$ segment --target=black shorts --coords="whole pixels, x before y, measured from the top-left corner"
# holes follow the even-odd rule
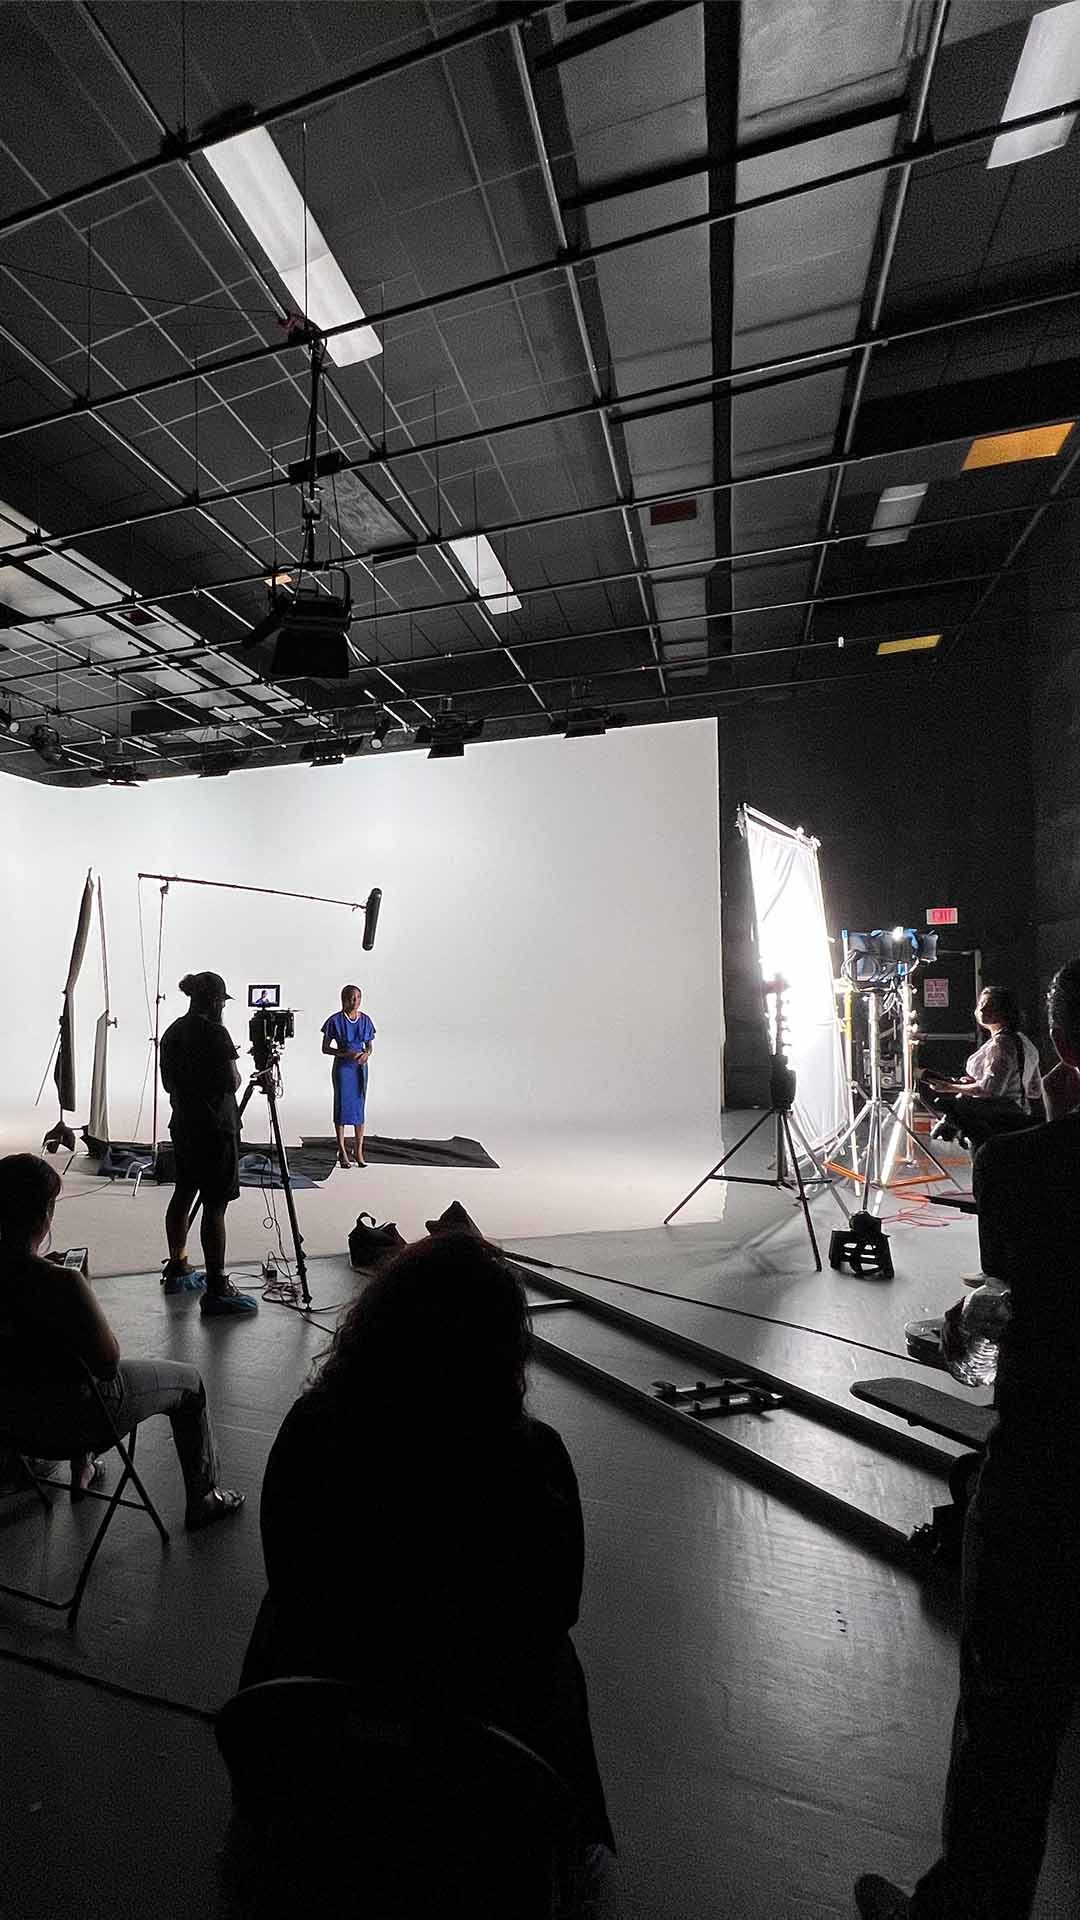
[[[226,1133],[209,1128],[198,1133],[177,1127],[175,1123],[169,1128],[175,1151],[175,1186],[190,1191],[198,1191],[205,1206],[234,1201],[239,1195],[239,1136],[231,1131]]]

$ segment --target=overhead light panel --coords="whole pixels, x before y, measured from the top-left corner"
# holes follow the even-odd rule
[[[481,534],[473,534],[449,540],[447,546],[470,581],[483,598],[489,612],[507,615],[519,609],[521,604],[487,537]]]
[[[1036,459],[1053,458],[1058,454],[1075,425],[1073,420],[1045,427],[1028,429],[979,438],[973,441],[963,464],[964,471]]]
[[[941,633],[933,633],[924,635],[884,641],[877,646],[877,655],[888,655],[914,651],[933,650],[941,641]]]
[[[365,314],[313,217],[282,156],[265,127],[235,135],[203,150],[206,158],[307,319],[323,330],[366,318]],[[383,351],[375,329],[361,325],[331,336],[326,343],[327,353],[339,367],[373,358]]]
[[[872,520],[872,529],[867,538],[867,547],[901,543],[907,540],[926,493],[928,482],[886,488],[881,494]]]
[[[1066,4],[1052,6],[1033,16],[1002,115],[1003,123],[1053,108],[1080,95],[1080,0],[1067,0]],[[1061,148],[1068,141],[1077,117],[1074,111],[1036,125],[1000,134],[992,145],[986,164],[989,169],[1013,165]]]

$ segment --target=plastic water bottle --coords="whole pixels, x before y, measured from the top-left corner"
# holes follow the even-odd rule
[[[966,1340],[965,1350],[959,1359],[950,1363],[950,1372],[964,1384],[978,1389],[994,1386],[997,1375],[1000,1339],[1011,1317],[1010,1289],[1007,1283],[987,1275],[969,1294],[964,1303],[961,1318],[961,1328]]]

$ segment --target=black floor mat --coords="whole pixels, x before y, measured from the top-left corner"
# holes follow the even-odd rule
[[[464,1168],[497,1168],[498,1164],[486,1151],[481,1143],[466,1137],[454,1136],[445,1140],[412,1139],[373,1135],[367,1135],[364,1142],[364,1157],[373,1163]],[[298,1153],[305,1154],[329,1151],[332,1163],[336,1163],[336,1143],[333,1139],[304,1137]],[[291,1167],[294,1150],[289,1149]]]

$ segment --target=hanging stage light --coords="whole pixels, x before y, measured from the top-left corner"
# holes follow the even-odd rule
[[[10,735],[18,735],[20,731],[20,721],[12,713],[10,709],[0,707],[0,730]]]
[[[392,717],[380,708],[376,708],[375,718],[372,727],[369,743],[370,751],[381,751],[388,736],[394,725]]]
[[[430,723],[417,728],[414,737],[416,744],[429,746],[429,759],[439,759],[463,757],[466,745],[478,739],[483,732],[484,719],[469,720],[465,714],[454,710],[451,700],[447,697],[440,712],[436,714]]]
[[[38,724],[33,728],[29,737],[29,744],[46,765],[52,767],[63,767],[69,765],[58,731],[53,727],[43,724]]]
[[[326,736],[312,743],[303,750],[300,758],[315,767],[343,765],[344,760],[354,756],[361,750],[362,739],[333,736]]]

